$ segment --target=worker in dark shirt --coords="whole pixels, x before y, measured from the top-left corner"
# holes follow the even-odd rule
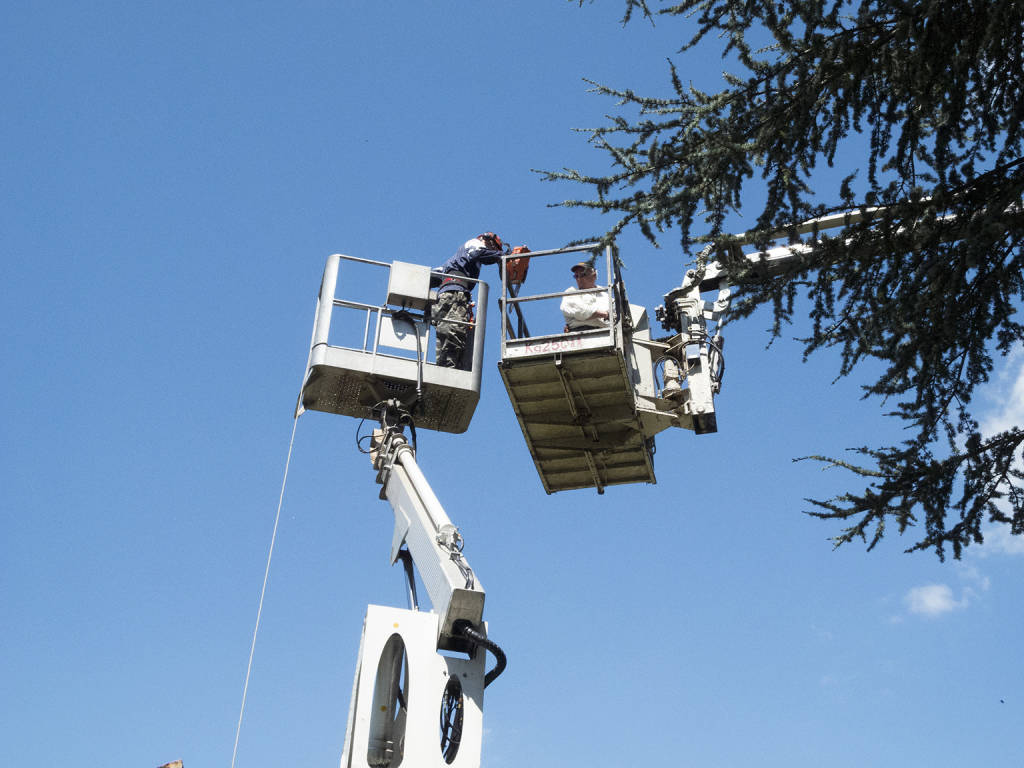
[[[465,278],[478,279],[483,265],[500,263],[503,252],[501,239],[498,235],[488,232],[466,242],[438,271],[444,272],[438,292],[438,299],[433,308],[432,312],[437,324],[435,365],[465,370],[470,367],[463,359],[471,329],[472,309],[470,293],[474,284]]]

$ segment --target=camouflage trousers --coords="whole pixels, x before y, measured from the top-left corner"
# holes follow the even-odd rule
[[[435,365],[466,370],[470,368],[470,364],[465,360],[468,343],[472,336],[472,327],[466,324],[472,319],[471,301],[469,293],[462,291],[448,291],[441,293],[431,312],[436,320],[436,342]]]

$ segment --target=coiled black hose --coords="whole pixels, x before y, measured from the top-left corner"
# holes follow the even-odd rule
[[[454,625],[455,633],[461,633],[474,642],[490,651],[495,656],[496,664],[484,677],[484,684],[485,688],[499,676],[500,676],[507,666],[507,657],[502,649],[485,635],[473,628],[469,621],[461,620]]]

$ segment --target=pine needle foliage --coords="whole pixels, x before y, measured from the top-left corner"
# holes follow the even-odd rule
[[[984,436],[970,408],[976,388],[990,379],[996,360],[1024,349],[1024,326],[1016,319],[1024,298],[1022,118],[1024,114],[1024,3],[1016,0],[691,0],[679,3],[627,0],[623,22],[639,16],[657,23],[682,23],[690,34],[679,54],[722,41],[722,52],[741,74],[725,74],[725,88],[715,94],[696,89],[670,61],[666,96],[653,97],[594,83],[595,90],[618,100],[619,113],[590,133],[590,141],[610,155],[611,173],[596,176],[570,169],[543,173],[547,179],[576,181],[592,189],[589,197],[561,203],[618,215],[605,237],[610,240],[627,227],[638,227],[653,244],[673,229],[686,253],[710,241],[740,290],[739,318],[762,306],[772,307],[774,336],[806,309],[810,322],[803,355],[826,349],[839,350],[840,376],[857,375],[868,360],[882,363],[882,375],[862,385],[865,398],[882,398],[909,436],[897,445],[855,448],[852,461],[822,456],[809,457],[851,471],[855,489],[827,500],[810,500],[813,516],[843,521],[836,545],[859,539],[872,549],[893,526],[901,535],[913,526],[918,540],[907,551],[933,549],[940,559],[982,542],[986,522],[1008,525],[1012,534],[1024,534],[1024,430],[1020,425]],[[748,234],[762,247],[807,219],[839,211],[881,209],[835,237],[822,236],[817,246],[782,276],[766,277],[727,247],[726,218],[741,208],[745,189],[762,195],[765,202]],[[826,190],[813,189],[822,169],[837,166],[845,179]]]

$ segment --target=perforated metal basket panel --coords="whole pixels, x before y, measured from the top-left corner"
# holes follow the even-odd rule
[[[635,408],[632,386],[621,354],[613,347],[571,354],[543,355],[506,360],[501,366],[501,374],[538,473],[547,492],[581,488],[640,482],[655,482],[652,459],[653,439],[645,438]]]
[[[374,405],[389,399],[396,399],[413,407],[412,413],[417,428],[459,433],[467,430],[479,398],[472,373],[424,364],[420,397],[417,402],[417,361],[394,358],[344,348],[324,347],[314,357],[302,394],[302,406],[307,409],[361,418],[371,418]]]

